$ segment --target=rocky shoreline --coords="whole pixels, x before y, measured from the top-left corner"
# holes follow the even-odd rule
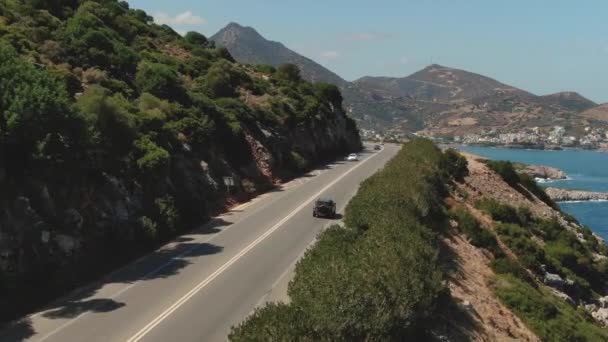
[[[562,180],[568,178],[567,174],[563,171],[559,169],[552,167],[543,166],[537,165],[528,165],[519,172],[521,172],[529,175],[535,178],[540,178],[546,180]]]
[[[559,202],[574,201],[608,201],[608,193],[596,192],[577,190],[560,189],[558,188],[549,187],[545,189],[545,191],[549,197],[555,201]]]

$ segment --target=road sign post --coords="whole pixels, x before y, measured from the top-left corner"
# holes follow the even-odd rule
[[[227,192],[230,193],[230,187],[235,185],[233,177],[223,177],[224,184],[225,184],[227,188]]]

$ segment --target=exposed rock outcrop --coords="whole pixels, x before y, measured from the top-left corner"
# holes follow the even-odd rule
[[[539,178],[547,180],[556,180],[567,179],[567,174],[563,171],[557,168],[538,165],[529,165],[519,172],[527,174],[535,178]]]
[[[608,201],[608,193],[597,192],[593,192],[578,190],[572,190],[549,187],[544,190],[553,200],[558,202],[569,201]]]

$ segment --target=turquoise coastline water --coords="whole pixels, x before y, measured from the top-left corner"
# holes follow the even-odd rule
[[[469,146],[459,146],[460,149],[485,157],[497,160],[507,160],[531,164],[556,167],[566,172],[570,176],[568,180],[550,182],[545,185],[549,186],[570,189],[575,189],[604,192],[608,192],[608,153],[583,150],[566,150],[560,151],[528,150]],[[563,210],[573,215],[582,223],[588,226],[601,236],[608,241],[608,202],[573,202],[571,203],[559,203]]]

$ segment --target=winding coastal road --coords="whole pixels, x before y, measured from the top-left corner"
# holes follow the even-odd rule
[[[205,226],[179,238],[158,250],[107,276],[104,281],[81,289],[43,311],[34,314],[0,331],[0,341],[59,341],[64,342],[129,341],[225,341],[231,326],[239,323],[258,306],[267,301],[286,299],[286,285],[291,277],[294,265],[323,229],[337,221],[313,218],[312,207],[315,199],[322,196],[332,197],[336,202],[340,213],[356,192],[360,183],[386,164],[400,149],[395,145],[387,145],[380,151],[371,151],[368,145],[359,162],[336,162],[285,184],[279,189],[261,196],[214,219]]]

